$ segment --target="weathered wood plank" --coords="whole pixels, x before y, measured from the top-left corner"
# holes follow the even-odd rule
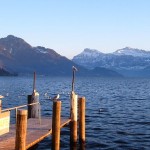
[[[29,119],[28,118],[27,133],[27,143],[26,147],[27,149],[38,143],[46,137],[51,134],[52,134],[52,120],[48,118],[42,118],[41,121],[41,125],[39,119],[33,118]],[[14,150],[15,148],[15,135],[16,129],[15,125],[11,125],[10,128],[10,132],[4,135],[0,136],[0,150]],[[70,119],[61,119],[61,128],[63,127],[70,122]]]

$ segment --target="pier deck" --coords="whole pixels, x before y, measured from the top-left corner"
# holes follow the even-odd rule
[[[38,143],[49,135],[52,134],[52,120],[49,118],[42,118],[41,121],[39,119],[31,118],[29,120],[28,118],[27,129],[27,134],[26,145],[26,149],[27,149],[33,146]],[[15,139],[16,129],[15,125],[10,125],[10,132],[1,136],[0,137],[0,150],[15,150]],[[70,119],[62,119],[61,117],[61,128],[68,124],[70,121]]]

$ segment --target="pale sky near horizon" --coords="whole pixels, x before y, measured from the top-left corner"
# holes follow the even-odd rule
[[[112,52],[116,50],[127,46],[141,49],[150,50],[150,0],[73,0],[26,0],[22,1],[18,0],[0,0],[0,38],[6,37],[8,35],[13,35],[22,38],[32,46],[43,46],[47,48],[52,48],[58,53],[69,58],[82,52],[86,48],[96,49],[102,52],[107,53]]]

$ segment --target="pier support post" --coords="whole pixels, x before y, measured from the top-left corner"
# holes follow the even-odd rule
[[[0,99],[0,112],[1,114],[2,106],[2,101]]]
[[[40,114],[39,111],[40,111],[39,108],[40,110],[39,106],[40,108],[39,104],[34,104],[36,105],[29,105],[28,108],[28,118],[40,118]],[[39,93],[35,91],[34,91],[32,95],[28,95],[28,104],[30,104],[39,102]]]
[[[61,114],[61,101],[54,101],[53,104],[53,108],[52,123],[52,150],[59,150],[60,148],[60,128]]]
[[[85,142],[85,101],[86,103],[85,97],[81,97],[83,98],[79,98],[78,102],[79,106],[79,142],[80,144],[84,144]]]
[[[74,91],[72,91],[71,96],[71,110],[70,114],[71,112],[70,116],[71,114],[70,130],[70,145],[76,145],[77,141],[77,103],[78,95],[75,94]]]
[[[16,129],[16,133],[15,146],[15,150],[26,150],[26,139],[27,123],[27,110],[18,110],[17,113],[17,118]]]

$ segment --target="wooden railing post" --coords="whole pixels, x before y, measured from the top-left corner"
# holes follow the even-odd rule
[[[2,106],[2,101],[0,99],[0,112],[1,114]]]
[[[52,150],[59,150],[60,148],[60,128],[61,114],[61,101],[54,101],[53,104],[53,108],[52,123]]]
[[[70,114],[71,112],[70,116],[71,114],[70,130],[70,145],[75,145],[77,142],[77,103],[78,95],[75,94],[74,91],[72,91],[71,96],[71,110]]]
[[[85,101],[86,103],[85,97],[81,97],[83,98],[79,98],[78,102],[79,106],[79,140],[80,144],[84,144],[85,142]]]
[[[15,146],[15,150],[26,150],[26,139],[27,123],[27,110],[18,110],[17,113],[17,118],[16,129],[16,133]]]

